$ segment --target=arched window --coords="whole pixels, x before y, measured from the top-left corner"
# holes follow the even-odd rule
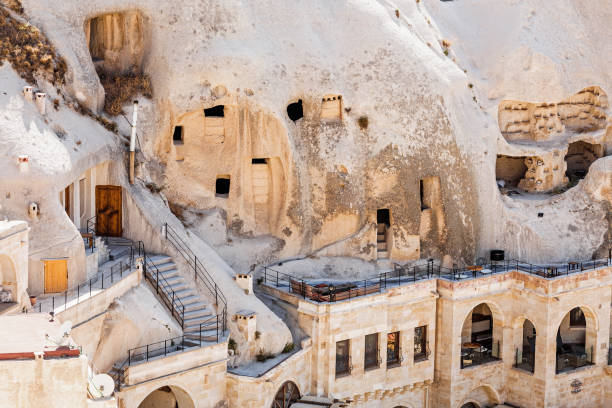
[[[515,360],[514,367],[533,373],[534,372],[535,362],[536,332],[534,325],[527,318],[523,322],[521,330],[516,335],[520,336],[517,345],[515,352]]]
[[[593,364],[593,360],[595,329],[593,321],[587,318],[585,310],[578,306],[567,313],[558,328],[556,340],[556,373],[571,371],[580,367]],[[589,339],[589,332],[593,332],[591,335]]]
[[[290,381],[286,381],[288,382],[283,383],[277,392],[270,408],[289,408],[292,404],[300,399],[300,394],[297,385]]]
[[[495,338],[494,333],[494,324],[493,315],[488,305],[484,303],[473,308],[466,318],[461,333],[461,368],[483,364],[492,361],[499,360],[499,339]]]

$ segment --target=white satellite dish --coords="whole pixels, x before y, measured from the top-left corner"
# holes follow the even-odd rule
[[[94,398],[107,397],[111,396],[113,393],[115,384],[113,378],[106,374],[98,374],[92,378],[89,384],[89,392]]]

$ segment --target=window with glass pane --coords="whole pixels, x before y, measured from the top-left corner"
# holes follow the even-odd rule
[[[367,370],[367,368],[375,367],[379,365],[378,360],[378,332],[373,334],[367,335],[365,337],[365,347],[364,366]]]
[[[421,326],[415,328],[414,337],[414,360],[421,360],[427,358],[427,352],[426,348],[427,342],[427,326]]]
[[[391,365],[394,364],[399,363],[399,332],[387,333],[387,365]]]
[[[344,374],[349,372],[349,340],[343,340],[345,341],[340,341],[336,343],[336,374]]]

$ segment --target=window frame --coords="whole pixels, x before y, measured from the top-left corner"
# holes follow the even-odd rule
[[[429,356],[428,349],[428,325],[421,325],[423,326],[418,326],[414,328],[414,348],[413,352],[414,362],[417,362],[427,360]],[[422,337],[420,341],[421,342],[417,342],[417,331],[422,328]],[[417,345],[420,345],[421,352],[417,353]]]
[[[388,368],[397,366],[401,365],[402,357],[401,359],[401,354],[400,331],[391,332],[387,333],[387,352],[386,363]],[[395,354],[395,358],[391,360],[389,358],[389,347],[390,343],[395,345],[393,352]],[[389,341],[389,335],[395,335],[395,341],[391,343]]]
[[[350,375],[352,370],[350,357],[351,353],[351,343],[349,338],[344,340],[338,341],[336,342],[335,359],[335,374],[336,378],[344,376]],[[339,356],[338,349],[339,344],[343,344],[346,343],[346,357],[339,361]],[[346,369],[340,371],[338,370],[339,366],[338,362],[343,360],[345,360]]]
[[[379,333],[372,333],[364,336],[364,370],[376,369],[380,367],[380,348]],[[373,350],[368,351],[368,339],[375,339],[375,346]]]

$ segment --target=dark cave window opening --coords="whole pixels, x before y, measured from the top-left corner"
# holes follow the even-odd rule
[[[425,210],[429,208],[425,203],[424,196],[424,180],[421,179],[419,183],[419,185],[420,201],[421,211]]]
[[[569,144],[565,160],[567,164],[566,175],[571,181],[576,181],[585,178],[592,163],[599,158],[604,156],[604,150],[602,145],[598,144],[593,144],[582,141],[578,141]]]
[[[377,224],[385,224],[386,226],[390,226],[390,213],[389,209],[378,209],[377,212]]]
[[[302,101],[301,99],[297,101],[297,102],[289,104],[287,107],[287,113],[290,119],[295,122],[303,117],[303,110]]]
[[[230,177],[228,176],[219,176],[221,177],[217,177],[215,187],[215,196],[221,198],[228,198],[230,189]]]
[[[174,129],[173,136],[173,140],[174,144],[182,144],[183,142],[183,126],[175,126]]]
[[[211,108],[205,109],[204,108],[204,113],[205,117],[224,117],[224,105],[218,105]]]
[[[268,159],[266,158],[253,158],[252,160],[252,164],[267,164]]]

